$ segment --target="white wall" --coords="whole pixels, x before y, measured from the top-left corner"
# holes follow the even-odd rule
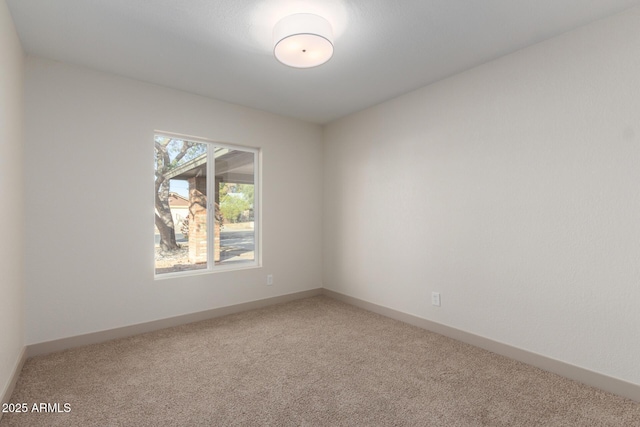
[[[24,256],[23,137],[23,77],[24,63],[23,52],[10,15],[5,0],[0,0],[0,199],[2,203],[0,210],[0,223],[2,227],[2,238],[0,238],[0,269],[2,276],[0,283],[0,397],[4,396],[14,370],[17,365],[24,346],[24,273],[23,264]]]
[[[27,258],[26,263],[27,301],[26,342],[31,344],[226,306],[321,287],[321,254],[322,131],[319,126],[75,66],[29,57],[26,63],[26,119],[25,140],[26,168]],[[263,268],[154,281],[153,130],[168,131],[207,138],[219,141],[263,148]],[[275,285],[266,287],[266,276],[274,274]],[[75,214],[69,215],[68,206],[75,206]]]
[[[640,9],[635,9],[513,54],[330,124],[325,130],[324,287],[640,385],[640,125]],[[429,303],[432,290],[442,293],[442,307],[436,308]]]

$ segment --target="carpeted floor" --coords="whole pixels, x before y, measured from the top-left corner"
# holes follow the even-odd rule
[[[640,426],[640,404],[630,401],[483,350],[322,296],[320,296],[142,335],[28,359],[12,397],[12,403],[28,403],[29,412],[4,414],[0,427],[19,426],[351,426]],[[59,403],[59,410],[71,409],[67,414],[30,412],[34,403]]]

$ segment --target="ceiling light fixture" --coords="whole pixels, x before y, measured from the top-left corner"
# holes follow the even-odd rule
[[[305,13],[300,13],[285,17],[278,22],[273,30],[274,40],[274,56],[283,64],[297,68],[309,68],[318,66],[328,61],[333,56],[332,30],[331,26],[327,20],[317,15]]]

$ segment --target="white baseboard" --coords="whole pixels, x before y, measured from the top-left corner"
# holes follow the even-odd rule
[[[94,344],[144,333],[218,317],[299,299],[315,296],[323,294],[321,287],[311,290],[298,292],[219,308],[169,318],[113,329],[33,344],[27,346],[27,357],[31,357],[51,353],[85,345]]]
[[[640,403],[640,385],[592,371],[535,353],[451,327],[406,313],[323,288],[322,293],[327,296],[381,315],[397,320],[440,334],[528,364],[599,389],[636,401]]]
[[[22,369],[27,357],[26,347],[23,348],[13,368],[11,376],[9,380],[4,389],[0,395],[0,405],[4,403],[9,403],[15,387]],[[0,421],[3,413],[0,410]]]

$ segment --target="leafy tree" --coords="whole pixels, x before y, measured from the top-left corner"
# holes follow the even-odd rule
[[[254,196],[254,185],[248,184],[239,184],[225,183],[221,185],[219,196],[220,198],[220,208],[223,218],[229,222],[234,223],[239,221],[243,213],[251,209],[253,204]]]

